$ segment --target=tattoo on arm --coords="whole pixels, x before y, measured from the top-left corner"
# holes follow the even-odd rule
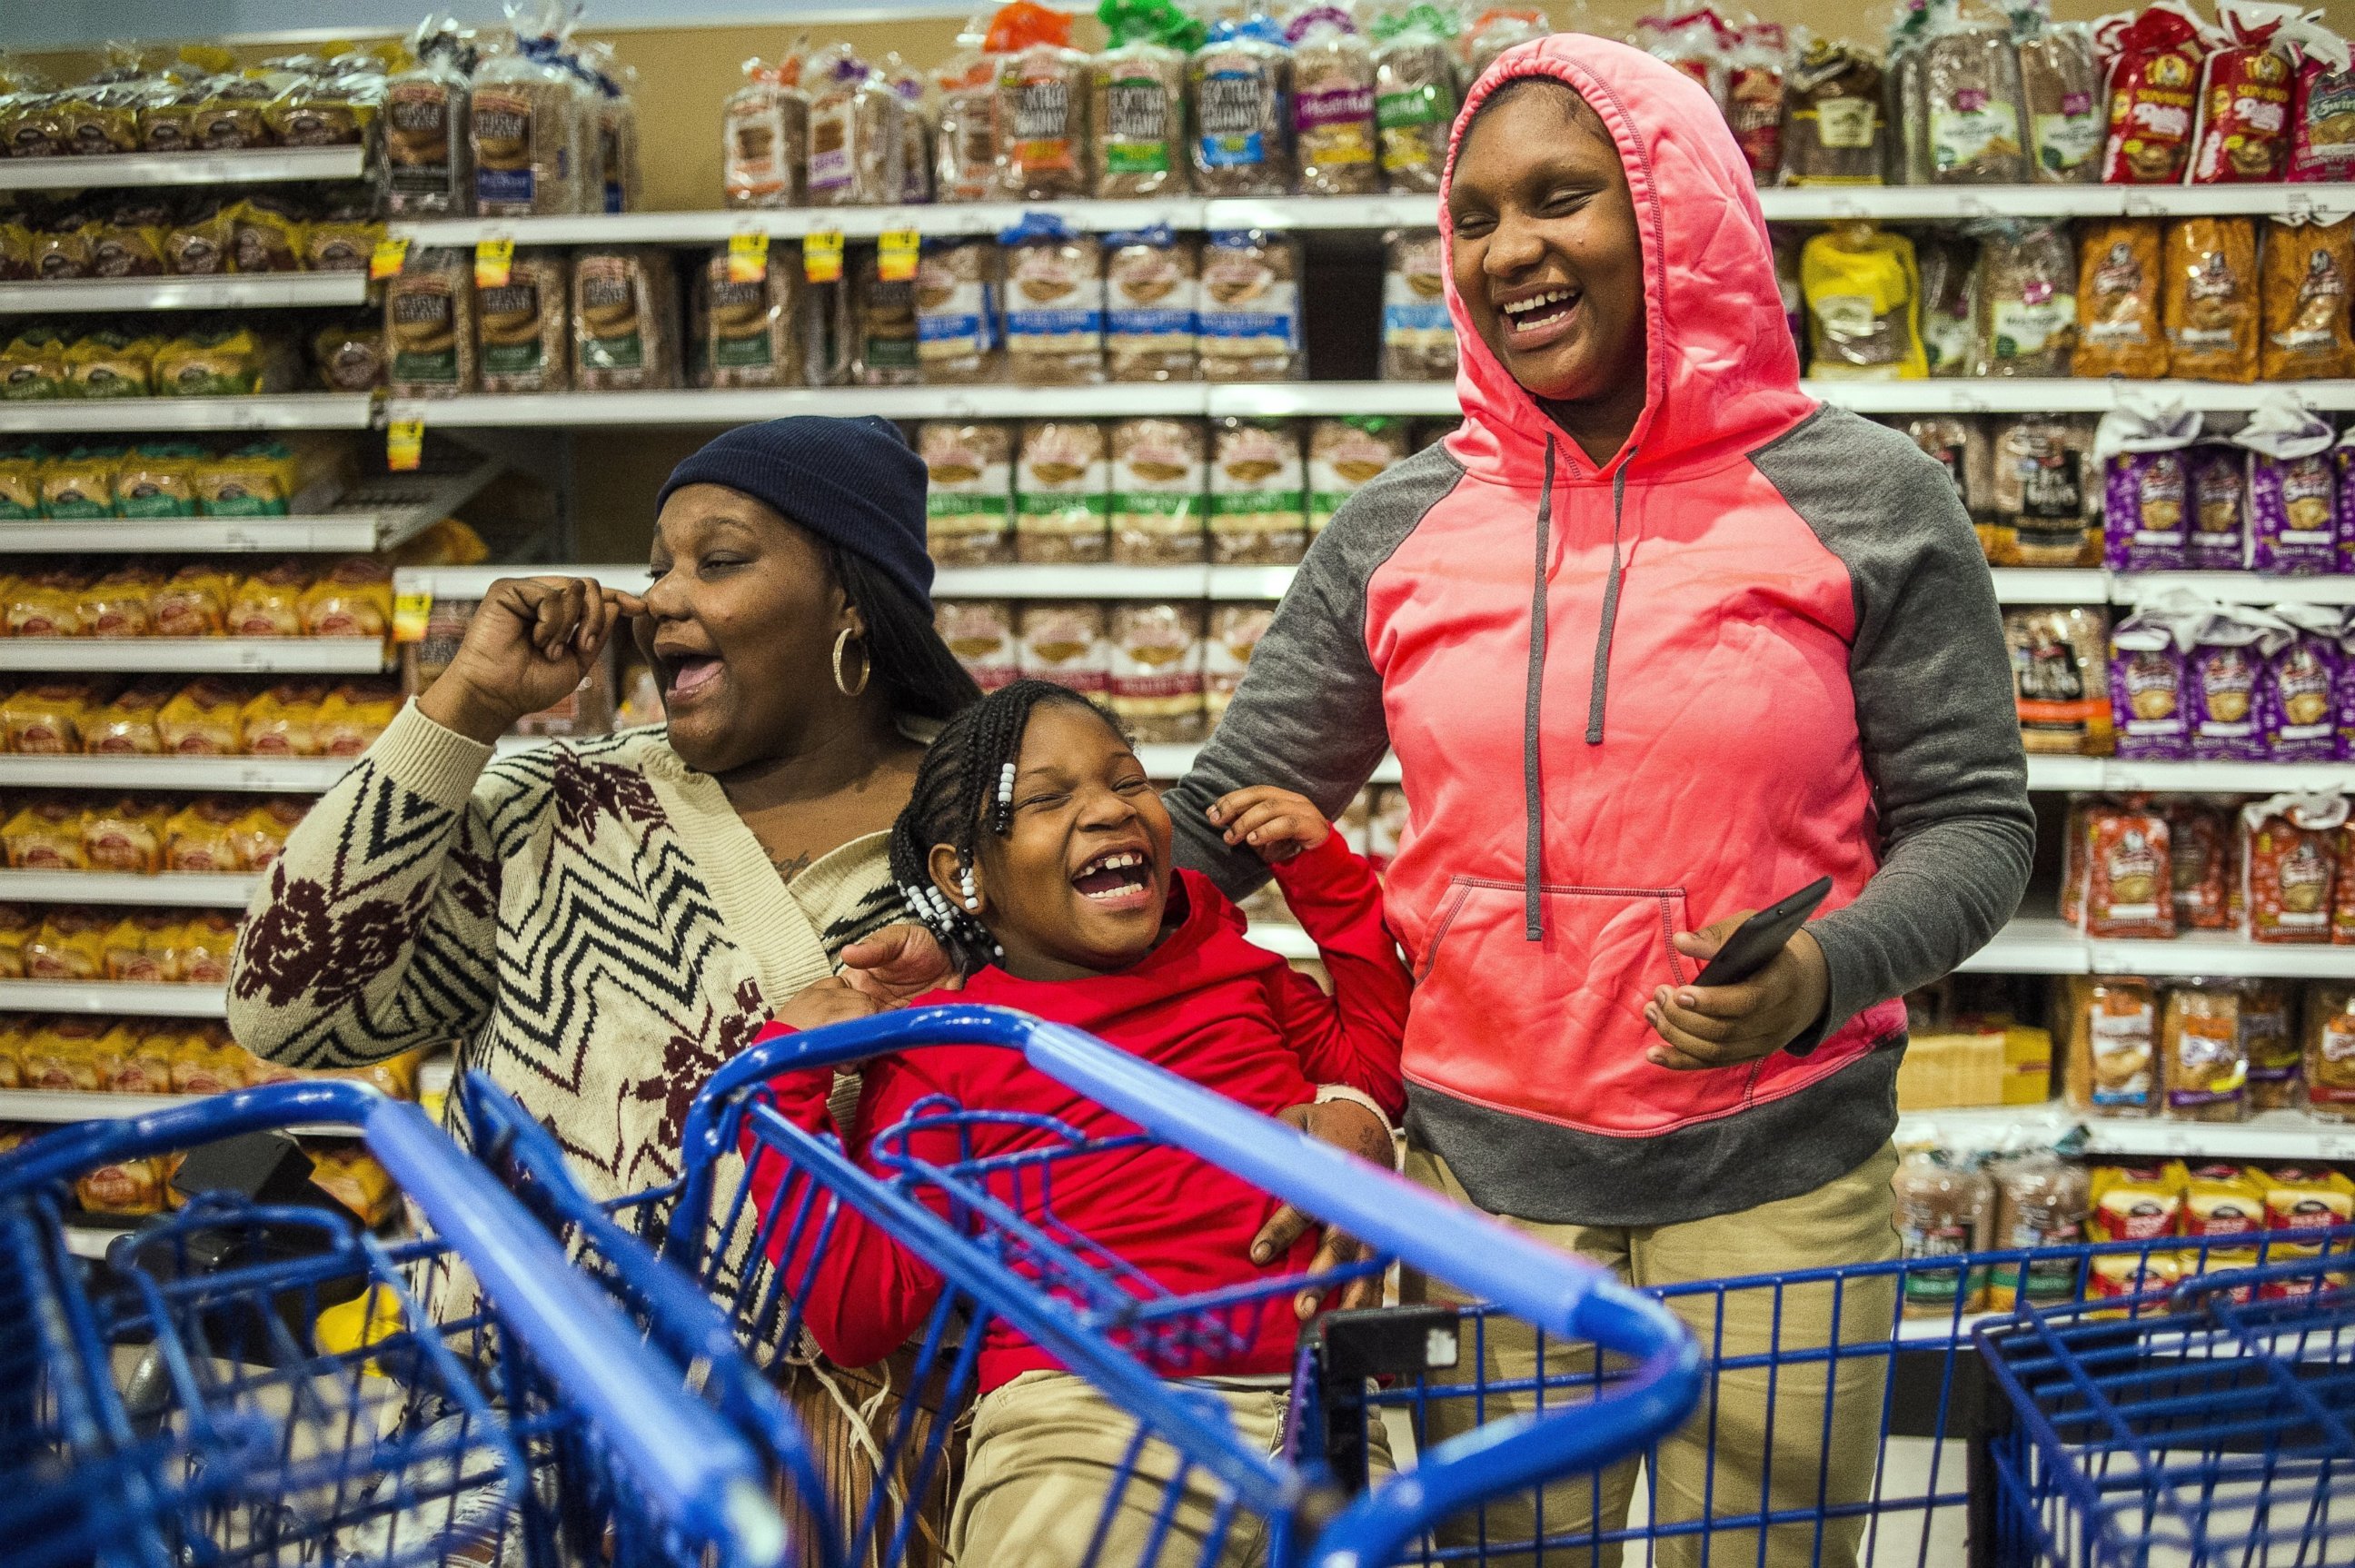
[[[776,859],[773,862],[783,882],[788,885],[812,864],[812,857],[805,852],[792,857]]]

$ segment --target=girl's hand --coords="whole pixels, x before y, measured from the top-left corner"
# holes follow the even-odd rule
[[[1354,1102],[1336,1100],[1292,1106],[1278,1114],[1278,1119],[1387,1170],[1393,1165],[1392,1136],[1376,1116]],[[1249,1251],[1252,1262],[1263,1267],[1275,1264],[1287,1254],[1297,1239],[1318,1222],[1288,1203],[1280,1205],[1254,1236]],[[1307,1272],[1319,1273],[1357,1262],[1369,1253],[1365,1244],[1330,1227],[1323,1229],[1318,1249]],[[1378,1275],[1351,1281],[1335,1305],[1338,1310],[1379,1304],[1382,1282]],[[1316,1315],[1321,1304],[1316,1293],[1303,1291],[1295,1299],[1295,1317],[1304,1322]]]
[[[1247,787],[1229,793],[1207,808],[1208,818],[1223,830],[1224,842],[1231,846],[1247,845],[1270,864],[1280,864],[1321,845],[1330,834],[1330,826],[1321,812],[1304,796],[1285,789],[1265,785]]]
[[[1732,986],[1657,987],[1645,1017],[1664,1043],[1648,1049],[1647,1061],[1678,1072],[1726,1066],[1763,1058],[1784,1047],[1820,1018],[1828,1002],[1828,979],[1826,960],[1817,940],[1803,927],[1764,969],[1745,981]],[[1714,955],[1736,928],[1754,912],[1741,911],[1695,933],[1676,935],[1677,952],[1704,962]]]
[[[840,976],[833,976],[811,984],[790,998],[774,1014],[775,1020],[802,1032],[872,1015],[885,1009],[884,1005],[852,987]]]
[[[844,967],[840,979],[877,1002],[879,1009],[898,1007],[926,991],[962,989],[964,978],[954,971],[944,950],[930,929],[912,922],[890,925],[843,948],[838,956]]]
[[[517,720],[549,707],[574,690],[624,619],[645,613],[641,599],[585,579],[506,578],[493,582],[471,620],[453,660],[417,702],[421,711],[440,724],[485,744],[497,741]]]

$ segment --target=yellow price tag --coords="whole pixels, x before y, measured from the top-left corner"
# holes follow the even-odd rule
[[[486,238],[477,241],[475,248],[474,279],[477,289],[504,288],[509,282],[516,242],[510,238]]]
[[[387,436],[387,460],[389,469],[393,472],[413,472],[421,469],[424,427],[422,420],[395,420],[389,422]]]
[[[368,274],[371,281],[379,281],[397,276],[401,271],[410,242],[406,237],[388,236],[378,240],[372,250]]]
[[[840,231],[828,230],[805,234],[803,242],[803,261],[805,280],[813,284],[838,282],[843,274],[843,236]]]
[[[430,591],[410,591],[398,592],[395,597],[393,624],[393,640],[399,644],[417,643],[423,639],[432,608],[433,597]]]
[[[886,283],[910,282],[917,276],[920,242],[918,231],[912,229],[884,231],[879,238],[878,280]]]
[[[768,269],[769,235],[762,230],[731,234],[728,246],[728,278],[730,283],[743,284],[762,283],[766,279]]]

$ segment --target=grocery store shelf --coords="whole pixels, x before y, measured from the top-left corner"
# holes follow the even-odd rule
[[[366,481],[321,512],[274,517],[197,517],[137,520],[0,522],[0,553],[143,553],[151,551],[291,552],[371,552],[396,548],[464,505],[500,473],[500,464],[488,461],[457,473],[383,475]]]
[[[298,393],[256,397],[80,399],[0,402],[0,434],[270,430],[362,430],[371,423],[373,400],[369,394]]]
[[[1886,221],[1954,220],[1984,218],[2073,218],[2125,216],[2200,216],[2238,214],[2331,218],[2355,212],[2355,185],[2272,185],[2213,186],[2033,185],[2007,187],[1820,187],[1763,190],[1757,194],[1765,218],[1774,222],[1867,219]]]
[[[367,637],[164,638],[13,637],[0,640],[0,671],[328,673],[380,673],[391,667],[384,643]]]
[[[0,315],[100,311],[181,310],[347,305],[362,304],[367,297],[368,279],[361,272],[322,272],[191,277],[153,277],[113,279],[79,279],[0,284]]]
[[[2187,937],[2170,941],[2093,940],[2088,944],[2091,972],[2097,974],[2144,975],[2222,978],[2244,977],[2355,979],[2355,946],[2321,944],[2257,944],[2232,938],[2199,939]]]
[[[2161,1118],[2090,1117],[2058,1101],[2030,1105],[1975,1107],[1910,1112],[1901,1117],[1896,1137],[1901,1144],[1914,1139],[1966,1144],[1993,1144],[2014,1133],[2025,1142],[2049,1144],[2081,1127],[2083,1151],[2091,1156],[2162,1157],[2201,1156],[2217,1158],[2325,1160],[2355,1159],[2355,1124],[2326,1121],[2301,1111],[2267,1111],[2241,1123],[2185,1122]]]
[[[1198,744],[1180,742],[1145,742],[1135,748],[1150,778],[1159,781],[1173,781],[1182,777],[1192,766],[1200,749]],[[1397,784],[1400,776],[1399,762],[1394,755],[1386,754],[1377,764],[1369,781],[1373,784]]]
[[[2084,938],[2072,927],[2054,918],[2022,917],[2012,920],[1987,946],[1956,966],[1966,972],[2049,974],[2082,974],[2089,971],[2089,955]]]
[[[609,244],[717,244],[742,232],[789,238],[831,230],[853,240],[872,239],[883,233],[912,230],[925,236],[994,235],[1035,213],[1053,215],[1076,231],[1111,232],[1164,224],[1184,229],[1203,228],[1203,201],[1188,197],[1125,201],[1016,202],[840,208],[784,208],[444,219],[392,222],[388,231],[421,246],[468,246],[485,239],[505,238],[524,245]],[[1428,226],[1435,221],[1434,197],[1414,198],[1420,214],[1412,220]]]
[[[94,1120],[144,1115],[186,1105],[205,1096],[44,1090],[0,1091],[0,1123],[7,1121],[59,1125]],[[356,1129],[341,1124],[298,1125],[286,1130],[299,1135],[347,1136]],[[111,1238],[115,1232],[92,1230],[87,1233]]]
[[[365,174],[365,148],[355,145],[331,147],[0,159],[0,190],[66,189],[357,179]]]
[[[152,1017],[226,1018],[225,986],[105,981],[59,981],[0,979],[0,1011],[65,1012]]]
[[[1293,566],[1211,566],[1039,565],[1034,564],[938,568],[933,589],[936,597],[994,597],[1028,599],[1206,598],[1221,601],[1277,600],[1288,590],[1295,570]]]
[[[2186,592],[2224,603],[2266,604],[2283,603],[2355,604],[2355,575],[2301,577],[2270,577],[2246,572],[2185,572],[2109,574],[2109,602],[2126,605],[2168,592]]]
[[[1453,381],[1299,381],[1294,382],[1209,384],[1199,389],[1205,396],[1204,412],[1215,417],[1419,415],[1454,417],[1461,412]]]
[[[65,755],[0,755],[0,786],[81,787],[120,790],[217,791],[318,794],[330,787],[357,759],[131,754]]]
[[[0,869],[0,903],[67,903],[171,907],[244,908],[263,877],[259,873],[212,873],[170,872],[149,875],[119,871]]]
[[[395,569],[394,579],[396,595],[424,594],[451,600],[480,600],[497,580],[522,577],[588,578],[607,585],[628,587],[634,591],[645,585],[648,573],[645,562],[632,563],[571,563],[409,567]]]
[[[2170,408],[2208,411],[2246,411],[2284,395],[2314,411],[2355,409],[2355,380],[2337,379],[2235,385],[2176,379],[2138,381],[2094,378],[2004,379],[1989,378],[1897,380],[1802,380],[1803,391],[1824,401],[1869,414],[2013,412],[2100,413],[2120,409],[2150,410]]]
[[[1159,415],[1180,417],[1203,413],[1206,389],[1199,384],[1135,384],[1069,387],[961,386],[586,392],[400,400],[389,405],[389,419],[416,421],[439,429],[677,425],[730,425],[796,414],[867,415],[895,419],[1074,418]]]
[[[2031,756],[2028,758],[2029,787],[2036,791],[2184,792],[2268,795],[2282,791],[2323,791],[2355,787],[2355,763],[2138,762],[2080,757]]]
[[[2096,604],[2107,602],[2111,590],[2110,575],[2099,570],[1998,568],[1992,573],[2000,603],[2051,604]]]

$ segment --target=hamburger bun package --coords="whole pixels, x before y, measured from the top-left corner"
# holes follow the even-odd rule
[[[2116,756],[2139,761],[2181,761],[2190,756],[2190,735],[2187,658],[2202,611],[2180,604],[2144,604],[2118,623],[2112,633],[2110,685]]]
[[[2224,442],[2202,442],[2190,448],[2185,458],[2188,507],[2185,564],[2191,571],[2240,571],[2248,566],[2247,453]]]
[[[2273,615],[2243,606],[2211,606],[2195,634],[2187,668],[2186,692],[2191,717],[2190,755],[2196,761],[2264,761],[2265,740],[2261,710],[2266,648],[2286,628]]]
[[[2243,936],[2259,943],[2326,943],[2329,941],[2336,861],[2336,837],[2350,816],[2347,799],[2333,794],[2303,795],[2286,793],[2243,805],[2240,814],[2242,925]]]
[[[2339,645],[2340,613],[2337,607],[2293,603],[2275,606],[2273,613],[2285,626],[2262,645],[2267,656],[2261,675],[2260,721],[2268,759],[2279,763],[2334,761],[2339,755],[2335,698],[2343,677],[2345,659]]]
[[[2286,576],[2329,573],[2338,570],[2337,495],[2332,446],[2334,435],[2329,420],[2303,410],[2285,397],[2268,396],[2232,440],[2245,453],[2250,549],[2248,565],[2260,573]]]
[[[2142,572],[2182,570],[2186,566],[2189,516],[2192,504],[2188,452],[2201,433],[2202,419],[2198,412],[2118,411],[2104,415],[2095,429],[2094,453],[2103,473],[2105,562],[2112,571]]]

